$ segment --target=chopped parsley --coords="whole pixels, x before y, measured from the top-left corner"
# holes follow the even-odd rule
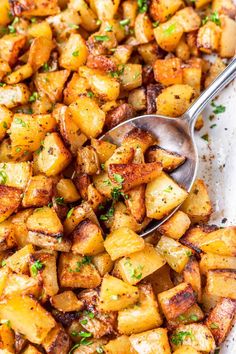
[[[176,345],[182,344],[185,338],[188,337],[192,337],[192,332],[190,331],[181,331],[176,333],[172,336],[171,341],[172,343]]]
[[[217,124],[213,124],[209,127],[212,129],[217,126]]]
[[[75,24],[68,24],[69,28],[75,29],[79,29],[79,26]]]
[[[209,136],[207,132],[206,134],[202,135],[201,138],[206,141],[209,142]]]
[[[124,73],[125,65],[120,65],[117,71],[114,71],[110,72],[110,74],[113,78],[117,78],[123,74]]]
[[[79,333],[77,331],[73,331],[72,330],[71,335],[74,337],[78,336]]]
[[[5,185],[7,181],[8,177],[6,173],[6,172],[1,170],[0,173],[0,184]]]
[[[79,56],[79,50],[75,51],[72,53],[72,56],[77,57]]]
[[[83,315],[86,316],[87,316],[91,319],[93,319],[95,316],[93,312],[86,310],[84,312],[83,310]]]
[[[155,28],[159,26],[160,22],[161,21],[156,21],[152,23],[152,26]]]
[[[31,269],[33,276],[35,276],[39,273],[37,272],[43,268],[43,264],[40,260],[36,260],[31,267]]]
[[[126,26],[130,24],[130,19],[126,19],[122,20],[119,22],[120,26],[124,28]]]
[[[100,354],[104,353],[104,351],[102,347],[100,346],[96,348],[96,352]]]
[[[80,322],[82,325],[86,325],[88,322],[88,320],[86,319],[82,319],[84,320],[80,320]]]
[[[37,23],[37,19],[34,17],[30,19],[31,23]]]
[[[132,269],[131,273],[130,271],[131,278],[139,280],[142,278],[142,271],[144,267],[145,266],[140,266],[142,265],[138,266],[137,268]]]
[[[4,129],[7,129],[8,127],[7,123],[4,121],[2,124]]]
[[[1,265],[2,267],[6,266],[6,260],[2,260]]]
[[[67,219],[70,218],[74,210],[74,208],[72,208],[68,211],[67,215]]]
[[[76,268],[74,270],[70,268],[69,271],[72,272],[80,272],[83,266],[87,265],[91,263],[91,257],[87,256],[84,256],[80,262],[79,260],[76,264]]]
[[[213,322],[213,323],[210,324],[210,328],[213,329],[218,329],[219,327],[219,325]]]
[[[171,24],[166,30],[165,29],[163,33],[165,36],[169,36],[171,35],[175,32],[176,28],[176,24],[175,23]]]
[[[96,22],[97,25],[101,25],[102,23],[102,21],[98,19]]]
[[[148,9],[148,1],[146,0],[137,0],[138,5],[138,9],[140,13],[145,13]]]
[[[8,25],[9,33],[15,33],[16,32],[15,25],[16,24],[19,22],[19,18],[17,17],[15,17],[12,23],[10,24],[12,25]]]
[[[87,95],[89,98],[93,98],[94,96],[94,95],[92,91],[88,91],[87,94]]]
[[[61,205],[65,205],[64,198],[62,197],[56,197],[55,200],[56,204]]]
[[[21,152],[22,148],[20,147],[16,147],[15,150],[17,153]]]
[[[214,108],[213,113],[218,114],[224,113],[226,111],[226,107],[222,105],[216,105],[214,101],[212,101],[211,104],[212,107]]]
[[[37,92],[33,92],[29,99],[29,102],[35,102],[38,98],[38,93]]]
[[[116,182],[120,184],[124,182],[124,178],[119,174],[115,174],[113,175]]]
[[[113,28],[113,26],[108,24],[105,29],[105,32],[112,32]]]
[[[187,249],[186,254],[188,257],[192,256],[192,251],[188,250]]]
[[[46,72],[49,71],[49,65],[50,64],[47,63],[43,64],[42,68],[44,69],[42,70]]]
[[[209,21],[211,21],[215,23],[216,25],[221,26],[221,22],[219,17],[219,13],[216,11],[214,12],[209,16],[204,17],[202,20],[202,25],[204,25]]]
[[[190,319],[194,321],[198,321],[198,316],[193,314],[190,316]]]
[[[163,190],[164,192],[169,193],[173,190],[173,188],[170,184],[166,189]]]
[[[68,354],[72,354],[76,348],[77,349],[80,345],[79,343],[77,344],[75,344],[70,350]]]
[[[105,35],[95,35],[94,37],[96,41],[101,42],[110,40],[109,39],[109,37]]]
[[[102,170],[106,169],[105,168],[105,164],[104,163],[100,163],[102,164],[100,165]]]
[[[21,119],[19,118],[15,118],[14,121],[15,123],[21,125],[22,127],[26,127],[26,123]]]
[[[4,83],[0,82],[0,87],[2,87],[6,86],[6,83]]]

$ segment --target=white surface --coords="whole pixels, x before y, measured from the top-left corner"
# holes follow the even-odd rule
[[[221,104],[226,107],[225,113],[215,115],[214,119],[210,121],[208,118],[212,113],[213,108],[210,106],[203,112],[204,120],[204,126],[200,131],[196,133],[196,138],[199,154],[199,167],[198,176],[204,179],[208,186],[214,210],[211,219],[209,223],[221,226],[236,225],[236,81],[228,86],[215,102],[217,105]],[[236,325],[228,337],[220,352],[222,354],[231,354],[236,353]],[[200,137],[206,133],[209,133],[209,144]],[[223,225],[222,218],[227,218],[227,220]],[[211,129],[210,126],[217,123],[217,126]]]

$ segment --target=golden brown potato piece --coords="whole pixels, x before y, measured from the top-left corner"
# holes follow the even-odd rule
[[[128,147],[126,148],[131,147],[135,149],[139,148],[141,149],[143,153],[155,142],[154,137],[148,132],[135,127],[136,128],[131,129],[125,136],[122,142],[122,145]]]
[[[144,183],[148,183],[155,179],[158,175],[159,176],[162,168],[160,163],[154,162],[155,163],[131,164],[109,164],[108,169],[108,175],[112,182],[121,184],[122,188],[125,192],[139,185]]]
[[[212,65],[211,66],[207,75],[205,82],[205,88],[209,86],[211,82],[213,82],[215,79],[225,68],[226,67],[224,62],[220,58],[216,58],[216,59]]]
[[[157,59],[154,64],[153,67],[155,80],[160,83],[166,86],[169,86],[175,84],[182,84],[183,80],[183,71],[181,67],[182,61],[178,58],[171,58],[169,59]]]
[[[108,72],[112,71],[116,71],[116,65],[113,60],[112,60],[108,57],[104,55],[99,55],[93,56],[95,55],[90,54],[87,59],[86,66],[92,69],[97,69]]]
[[[75,293],[70,290],[68,290],[56,295],[55,295],[51,297],[50,301],[53,307],[63,312],[80,311],[83,307],[83,302],[79,300],[78,299]]]
[[[81,35],[79,34],[72,33],[66,43],[64,47],[59,60],[60,66],[66,69],[76,71],[80,68],[79,67],[85,64],[87,58],[88,52],[85,41]]]
[[[0,105],[4,105],[8,108],[13,108],[18,106],[21,105],[27,104],[29,100],[30,96],[30,92],[27,86],[23,83],[18,83],[20,84],[11,85],[7,85],[0,87]]]
[[[233,57],[236,50],[236,45],[233,40],[232,42],[227,40],[227,38],[234,38],[236,35],[236,24],[234,20],[226,16],[221,16],[221,20],[220,18],[221,24],[222,32],[220,40],[220,44],[219,53],[221,57],[226,58],[224,57],[229,58]]]
[[[24,196],[22,201],[22,205],[25,207],[40,207],[48,205],[51,199],[52,195],[52,179],[42,175],[37,175],[39,176],[35,176],[31,177],[26,188],[24,192]]]
[[[74,230],[71,236],[72,238],[72,252],[85,255],[92,256],[93,256],[100,253],[105,250],[104,249],[104,244],[103,246],[104,241],[102,233],[102,230],[98,227],[99,226],[91,221],[92,220],[87,219],[80,223]]]
[[[104,253],[101,253],[92,257],[92,261],[95,266],[99,272],[101,276],[103,276],[111,271],[114,265],[114,263],[111,259],[110,255],[106,252],[102,252]]]
[[[95,139],[91,139],[91,144],[92,146],[96,151],[99,158],[100,163],[104,163],[112,156],[116,149],[116,145],[109,143],[110,142]]]
[[[60,285],[63,287],[82,288],[95,288],[100,285],[101,281],[101,277],[95,267],[91,262],[91,258],[87,256],[83,257],[83,256],[77,254],[67,253],[63,253],[60,255],[58,272]]]
[[[190,257],[189,261],[186,265],[183,271],[183,278],[185,282],[191,285],[194,291],[197,296],[197,300],[200,304],[201,300],[202,293],[201,282],[201,276],[200,271],[199,264],[195,257],[193,256],[191,257]]]
[[[0,250],[3,251],[13,248],[16,244],[14,229],[14,227],[9,220],[7,220],[0,223]]]
[[[0,327],[0,341],[1,339],[0,350],[4,353],[15,353],[15,337],[14,333],[8,324],[8,323],[6,324],[2,324]]]
[[[69,350],[70,346],[70,338],[66,331],[65,331],[63,327],[57,324],[48,334],[44,339],[42,343],[43,348],[45,349],[47,353],[52,354],[67,354]]]
[[[160,233],[177,240],[185,234],[189,227],[191,222],[187,214],[183,213],[182,211],[178,210],[174,215],[158,228],[158,230]]]
[[[145,185],[140,185],[133,188],[126,193],[128,197],[125,200],[126,205],[131,214],[138,223],[142,223],[144,220],[146,215],[145,198]]]
[[[174,319],[183,313],[191,307],[196,301],[195,297],[194,292],[190,284],[186,283],[180,283],[180,284],[164,292],[158,294],[158,300],[160,304],[162,310],[165,316],[168,320]]]
[[[146,13],[139,13],[136,18],[134,28],[135,36],[139,44],[142,44],[147,43],[153,40],[154,39],[153,28],[152,23]]]
[[[193,223],[197,223],[204,222],[208,221],[212,211],[211,201],[210,200],[206,185],[205,184],[203,180],[199,179],[197,179],[194,184],[189,195],[188,196],[181,207],[181,210],[187,214]]]
[[[21,202],[22,194],[22,190],[18,188],[10,187],[4,185],[0,185],[0,222],[1,222],[8,218],[12,213],[16,211],[19,206]]]
[[[68,239],[64,237],[55,237],[36,232],[30,231],[29,231],[26,237],[26,242],[37,246],[43,248],[56,251],[65,252],[69,252],[71,248],[71,241]]]
[[[33,245],[29,244],[28,244],[14,253],[14,254],[7,258],[6,263],[9,268],[13,271],[17,273],[24,274],[29,274],[29,263],[30,257],[35,251]]]
[[[135,354],[133,347],[132,347],[128,336],[123,335],[121,336],[120,336],[115,339],[111,340],[105,345],[103,347],[105,350],[107,354],[119,354],[121,349],[127,354]]]
[[[5,137],[7,133],[7,128],[8,130],[10,126],[13,119],[13,113],[8,109],[5,106],[1,105],[0,108],[0,141]],[[0,64],[1,66],[1,62]]]
[[[72,203],[78,201],[80,198],[80,196],[72,180],[63,178],[57,183],[56,188],[56,189],[59,199],[58,199],[55,200],[58,205],[64,205],[64,203]]]
[[[42,37],[36,37],[33,41],[30,47],[29,54],[28,62],[31,66],[34,72],[35,71],[36,71],[49,60],[51,52],[54,46],[53,42],[51,39],[45,38],[44,36]]]
[[[135,111],[132,105],[131,105],[127,103],[124,103],[109,111],[106,115],[105,123],[108,130],[113,128],[119,124],[135,116]]]
[[[182,0],[157,0],[153,0],[151,1],[150,10],[150,14],[151,16],[155,21],[166,22],[166,19],[172,17],[175,13],[182,5]]]
[[[233,1],[231,0],[213,0],[212,5],[212,11],[215,11],[219,13],[220,14],[224,14],[230,17],[230,18],[234,18],[236,14],[236,7]]]
[[[12,218],[10,219],[13,227],[14,227],[14,236],[16,240],[18,247],[22,248],[23,247],[29,242],[25,241],[27,240],[28,230],[26,226],[26,221],[31,214],[33,213],[33,209],[28,209],[21,211],[10,217]]]
[[[221,33],[221,28],[213,22],[209,21],[199,29],[197,37],[197,46],[200,50],[201,51],[205,53],[210,54],[214,51],[218,50],[219,48]]]
[[[205,317],[203,312],[199,305],[198,306],[196,302],[194,305],[193,305],[186,311],[174,319],[170,320],[168,320],[168,329],[174,330],[172,329],[174,329],[180,325],[184,324],[188,324],[202,321],[204,318]]]
[[[174,17],[175,20],[180,23],[184,30],[184,32],[192,32],[196,30],[198,30],[201,25],[201,18],[198,14],[193,8],[194,7],[188,6],[190,7],[185,7],[185,8],[178,11]]]
[[[138,354],[143,354],[144,350],[146,350],[146,354],[152,354],[156,353],[161,354],[170,354],[171,352],[167,334],[167,329],[163,328],[159,328],[157,329],[151,330],[137,334],[134,334],[130,336],[130,341],[132,346]],[[148,350],[145,349],[148,348]]]
[[[146,278],[145,280],[151,284],[153,289],[156,296],[160,293],[169,289],[173,287],[174,286],[170,276],[170,270],[171,270],[168,264],[165,264],[147,277]]]
[[[33,70],[30,64],[27,63],[27,64],[21,66],[17,69],[4,77],[3,81],[11,85],[19,83],[19,82],[31,77],[33,73]]]
[[[14,66],[18,58],[18,55],[20,51],[24,46],[26,42],[26,36],[25,36],[21,34],[17,34],[13,33],[15,34],[8,34],[1,37],[0,41],[0,45],[1,59],[5,60],[10,66]]]
[[[224,256],[211,253],[206,253],[201,255],[200,265],[199,263],[201,273],[205,275],[207,274],[208,270],[215,269],[232,269],[236,270],[236,257],[230,256]]]
[[[84,174],[91,175],[98,174],[100,171],[100,164],[96,150],[91,146],[86,146],[78,149],[77,154],[77,163],[76,170],[78,174]]]
[[[222,298],[219,302],[212,310],[209,314],[205,323],[212,333],[216,342],[217,347],[218,346],[222,344],[229,332],[232,324],[236,309],[236,300],[234,300],[227,298]]]
[[[119,333],[125,334],[129,335],[134,333],[138,333],[158,327],[162,325],[162,319],[160,314],[158,308],[157,302],[151,286],[150,284],[143,284],[139,286],[139,298],[138,305],[119,311],[118,316],[118,329]]]
[[[27,219],[27,226],[29,230],[35,232],[55,237],[62,237],[63,235],[63,227],[60,220],[57,215],[54,209],[46,206],[44,207],[39,209],[35,209],[35,210],[31,216]]]
[[[146,155],[147,157],[147,161],[150,162],[159,162],[162,164],[164,172],[165,171],[171,171],[175,169],[184,163],[186,159],[186,157],[180,155],[162,148],[157,145],[152,145],[148,150]]]
[[[160,25],[156,28],[154,30],[154,35],[158,45],[164,50],[169,52],[170,51],[174,51],[176,48],[184,32],[184,30],[182,26],[177,20],[175,22],[175,18],[173,18],[168,21]]]
[[[236,285],[236,271],[230,269],[226,270],[220,269],[221,270],[215,269],[217,270],[209,270],[207,274],[207,278],[206,291],[207,291],[209,295],[215,295],[223,297],[230,298],[233,300],[236,300],[236,291],[235,293]]]
[[[15,16],[22,16],[26,17],[39,16],[47,16],[56,14],[61,10],[58,6],[58,1],[56,0],[14,0],[12,1],[11,2],[11,8]]]
[[[64,102],[67,106],[68,105],[76,101],[78,97],[82,94],[84,94],[86,95],[90,88],[90,86],[87,79],[80,77],[78,73],[73,73],[73,75],[71,79],[68,83],[66,87],[63,92],[64,96]]]
[[[122,145],[118,147],[112,155],[105,163],[104,167],[105,171],[107,171],[110,165],[113,164],[129,164],[133,161],[134,155],[134,149],[129,147],[130,146],[124,146]]]

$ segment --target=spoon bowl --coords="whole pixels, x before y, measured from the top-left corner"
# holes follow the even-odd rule
[[[211,100],[229,83],[236,77],[236,58],[234,58],[226,68],[198,98],[189,108],[183,116],[177,118],[173,118],[160,115],[145,115],[130,119],[120,124],[103,135],[101,139],[112,143],[119,146],[127,133],[135,127],[148,132],[156,138],[159,146],[163,148],[186,157],[186,161],[169,175],[179,184],[189,192],[196,178],[198,163],[198,154],[196,144],[194,138],[194,127],[197,117]],[[169,214],[161,220],[153,220],[140,235],[146,236],[155,230],[169,218],[180,206],[180,205]]]

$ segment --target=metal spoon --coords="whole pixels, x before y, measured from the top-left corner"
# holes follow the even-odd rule
[[[158,140],[158,145],[173,152],[176,152],[187,157],[186,162],[173,172],[171,175],[178,183],[189,192],[195,180],[198,166],[198,154],[196,144],[194,140],[194,126],[198,116],[212,99],[228,84],[236,77],[236,58],[234,58],[226,68],[197,99],[181,117],[176,118],[172,118],[160,115],[145,115],[130,119],[120,124],[101,137],[102,140],[108,141],[116,145],[120,145],[124,137],[129,131],[135,127],[148,131]],[[179,207],[179,206],[162,220],[153,220],[142,233],[141,236],[146,236],[155,230],[171,216]]]

